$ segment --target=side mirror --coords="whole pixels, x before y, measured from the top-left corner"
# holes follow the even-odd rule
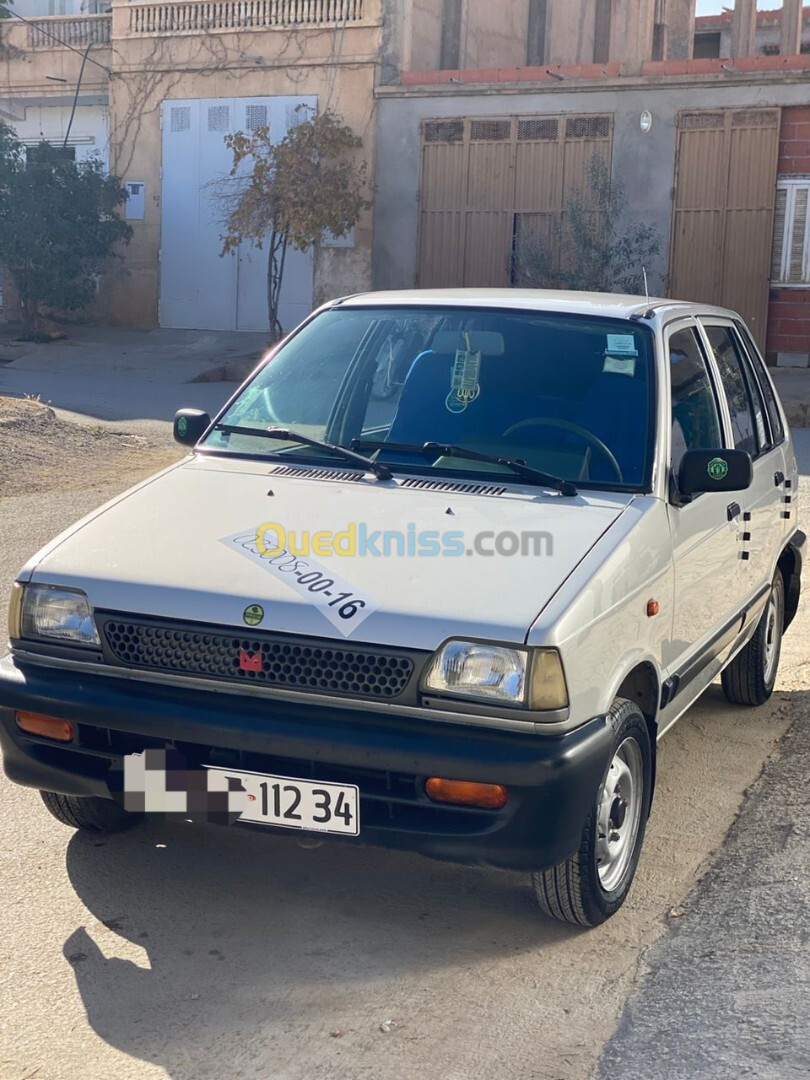
[[[186,446],[194,446],[199,440],[210,425],[211,421],[210,416],[202,410],[187,408],[178,411],[175,416],[173,426],[173,434],[175,441]]]
[[[678,486],[680,494],[685,498],[702,493],[711,492],[731,492],[747,490],[751,486],[753,479],[753,468],[751,456],[747,452],[736,450],[719,449],[686,451],[681,462],[678,477]]]

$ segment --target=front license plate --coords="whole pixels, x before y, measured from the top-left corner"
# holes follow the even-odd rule
[[[314,782],[295,778],[240,771],[209,766],[208,771],[222,777],[240,781],[248,797],[248,809],[241,814],[240,820],[302,830],[359,836],[359,790],[356,786]]]

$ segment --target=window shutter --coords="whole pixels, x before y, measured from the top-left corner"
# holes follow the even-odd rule
[[[782,280],[782,269],[784,252],[786,219],[787,214],[788,192],[786,188],[778,188],[776,195],[776,201],[774,223],[774,237],[771,281],[778,282]]]
[[[809,187],[795,188],[794,194],[795,198],[792,235],[790,239],[790,258],[787,279],[789,283],[801,283],[804,279],[805,249],[805,240],[807,233],[808,199]]]

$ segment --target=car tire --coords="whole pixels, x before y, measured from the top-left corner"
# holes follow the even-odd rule
[[[143,815],[129,812],[112,800],[99,797],[79,797],[41,790],[40,794],[45,805],[52,815],[62,823],[72,828],[95,833],[111,833],[120,832],[132,827],[143,819]]]
[[[647,722],[636,704],[626,699],[616,698],[608,714],[608,720],[613,732],[613,744],[610,761],[585,825],[579,850],[570,858],[549,870],[532,874],[532,881],[539,906],[545,914],[566,923],[587,927],[600,925],[619,910],[628,895],[637,867],[649,814],[652,788],[652,747]]]
[[[765,703],[772,695],[778,671],[784,626],[785,608],[785,588],[781,573],[777,571],[765,609],[752,639],[725,669],[722,674],[722,687],[727,700],[734,704],[749,706],[759,706]]]

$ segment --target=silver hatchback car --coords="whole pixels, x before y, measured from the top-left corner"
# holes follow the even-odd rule
[[[720,673],[727,698],[743,706],[761,705],[774,689],[782,636],[797,611],[805,538],[798,528],[797,464],[782,408],[752,335],[734,312],[694,304],[623,296],[484,290],[366,294],[326,304],[272,352],[215,418],[185,409],[175,418],[175,437],[191,451],[184,460],[79,523],[33,558],[19,575],[11,605],[10,656],[0,663],[0,737],[8,777],[41,790],[48,809],[69,826],[93,830],[124,829],[152,810],[182,805],[184,817],[209,817],[215,804],[240,826],[417,851],[437,858],[530,872],[541,909],[559,919],[586,926],[600,924],[623,904],[637,868],[654,787],[657,742]],[[149,772],[151,791],[132,789]]]

